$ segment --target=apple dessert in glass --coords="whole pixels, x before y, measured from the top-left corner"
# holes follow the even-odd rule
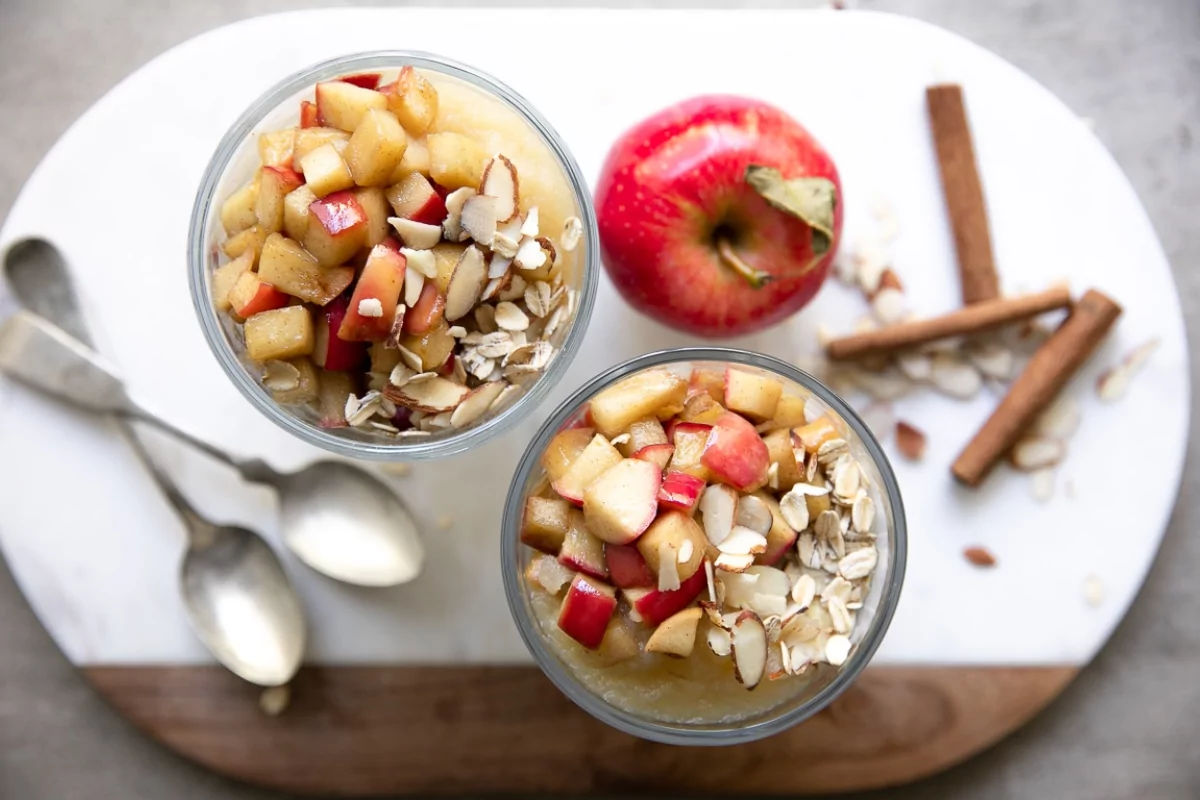
[[[885,632],[899,593],[905,554],[903,512],[890,467],[874,439],[849,408],[815,379],[774,359],[734,349],[686,349],[641,356],[591,381],[554,414],[525,455],[509,495],[504,530],[506,592],[521,632],[540,665],[561,689],[588,711],[626,731],[661,741],[726,743],[759,738],[810,716],[833,699],[861,670]]]
[[[595,287],[590,200],[578,168],[550,128],[519,97],[492,79],[451,62],[403,53],[377,53],[341,59],[311,68],[272,91],[228,134],[202,186],[193,225],[192,291],[210,344],[239,388],[271,418],[317,445],[358,457],[419,457],[457,452],[515,422],[517,407],[529,408],[563,372],[581,337]]]

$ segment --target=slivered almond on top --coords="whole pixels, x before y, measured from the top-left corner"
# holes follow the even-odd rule
[[[498,154],[485,167],[480,186],[481,193],[497,200],[496,207],[497,221],[503,223],[511,221],[518,214],[519,192],[519,182],[516,169],[510,160],[502,154]]]

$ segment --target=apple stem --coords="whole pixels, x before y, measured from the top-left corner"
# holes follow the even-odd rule
[[[756,270],[739,257],[728,239],[721,237],[716,240],[716,249],[719,256],[724,265],[747,281],[751,288],[760,289],[775,278],[769,273],[760,270]]]

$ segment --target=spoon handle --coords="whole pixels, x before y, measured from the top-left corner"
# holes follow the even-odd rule
[[[124,433],[132,449],[184,523],[190,540],[195,546],[211,539],[217,527],[199,514],[173,481],[149,453],[133,426],[125,419],[118,418]]]

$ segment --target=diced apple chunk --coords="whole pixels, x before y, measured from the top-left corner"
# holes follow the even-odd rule
[[[356,390],[352,378],[347,373],[322,370],[319,373],[319,390],[318,403],[321,414],[320,426],[324,428],[344,427],[348,424],[345,415],[346,402],[349,395]]]
[[[656,577],[635,545],[624,545],[606,544],[604,548],[610,579],[614,586],[621,588],[654,587],[657,583]]]
[[[621,455],[603,435],[596,434],[580,454],[571,463],[563,475],[551,484],[560,496],[577,505],[582,505],[584,497],[584,490],[588,485],[611,467],[622,461]]]
[[[319,391],[319,380],[316,368],[309,358],[299,357],[286,362],[297,370],[298,376],[295,386],[288,388],[271,389],[272,398],[277,402],[284,405],[298,405],[311,403],[317,400]]]
[[[673,439],[675,449],[667,470],[685,473],[707,482],[711,474],[702,461],[712,426],[696,423],[680,423],[674,426]]]
[[[429,174],[430,158],[428,147],[425,138],[410,138],[403,157],[393,174],[392,183],[399,182],[412,173]]]
[[[590,403],[591,414],[598,430],[608,437],[614,437],[629,428],[634,421],[647,416],[655,416],[660,409],[683,402],[687,388],[686,380],[664,369],[657,368],[645,371],[625,379],[595,396]]]
[[[390,334],[405,276],[405,257],[396,250],[384,244],[379,244],[372,249],[354,288],[347,313],[337,332],[338,338],[350,341],[384,341]]]
[[[370,110],[385,110],[387,106],[387,98],[379,92],[339,81],[329,81],[316,84],[315,90],[316,103],[320,117],[324,124],[349,132],[353,132]]]
[[[792,431],[788,429],[779,429],[771,432],[762,437],[767,449],[770,462],[778,465],[777,470],[777,483],[771,488],[776,488],[782,492],[788,492],[803,476],[802,469],[795,456]]]
[[[662,622],[648,639],[645,646],[646,652],[659,653],[679,658],[686,658],[692,654],[695,643],[697,629],[703,613],[701,608],[693,606],[678,612]]]
[[[440,185],[449,189],[457,189],[463,187],[478,188],[484,166],[488,158],[488,154],[478,142],[460,134],[449,132],[429,134],[426,140],[430,154],[430,177]]]
[[[420,359],[427,370],[436,370],[443,365],[452,352],[457,340],[452,337],[449,332],[449,327],[444,320],[439,320],[432,328],[422,334],[405,334],[400,341],[401,345]]]
[[[386,196],[397,217],[425,224],[440,226],[445,219],[447,212],[445,202],[425,176],[419,173],[412,173],[388,189]]]
[[[309,214],[309,206],[318,199],[307,185],[301,185],[284,198],[284,215],[283,228],[287,236],[298,241],[302,241],[306,234]]]
[[[344,263],[365,246],[368,229],[368,219],[365,211],[353,192],[337,192],[316,201],[310,206],[308,224],[303,246],[326,268]]]
[[[249,252],[252,256],[252,265],[257,264],[258,256],[266,239],[270,232],[263,229],[258,226],[253,226],[229,238],[222,245],[222,249],[227,256],[236,259]]]
[[[683,410],[679,416],[681,420],[711,425],[724,413],[725,409],[707,393],[701,392],[690,397],[686,402]]]
[[[552,482],[562,478],[567,472],[571,465],[585,449],[594,437],[594,429],[584,427],[582,428],[572,428],[561,431],[553,437],[540,459],[542,467]]]
[[[795,435],[800,441],[805,450],[811,454],[815,454],[823,444],[834,439],[842,437],[838,427],[832,418],[827,415],[823,415],[810,423],[794,430]]]
[[[227,235],[233,235],[257,224],[256,205],[258,190],[258,184],[251,181],[233,193],[222,205],[220,215],[223,227]]]
[[[348,288],[354,277],[354,269],[349,267],[322,268],[315,257],[309,253],[296,242],[278,234],[273,234],[265,241],[259,261],[259,277],[286,293],[317,305],[325,305]]]
[[[299,166],[309,188],[318,198],[350,188],[354,185],[354,180],[341,154],[330,143],[318,147],[301,158]]]
[[[369,109],[355,129],[344,154],[344,159],[355,182],[360,186],[379,186],[386,185],[400,162],[407,144],[407,135],[394,115],[385,110]]]
[[[255,207],[256,217],[260,228],[270,233],[277,232],[283,228],[286,196],[304,183],[303,177],[289,168],[267,166],[260,171],[260,184]]]
[[[660,472],[664,471],[671,460],[674,450],[674,445],[665,443],[647,445],[634,453],[630,457],[636,459],[647,461],[655,465]]]
[[[773,424],[779,428],[794,428],[806,424],[805,407],[806,403],[803,398],[793,395],[783,395],[779,399],[773,418]]]
[[[783,387],[778,379],[735,368],[728,368],[725,375],[724,398],[724,406],[731,411],[739,413],[756,422],[760,422],[771,419],[774,415]]]
[[[600,647],[610,620],[617,606],[614,588],[584,575],[576,575],[559,611],[558,626],[562,631],[588,649],[596,649]]]
[[[562,499],[531,496],[526,502],[521,538],[522,543],[549,554],[557,556],[562,547],[570,526],[570,521],[572,506]]]
[[[630,456],[648,446],[669,443],[662,424],[655,416],[648,416],[632,422],[627,431],[629,438],[617,446],[625,456]]]
[[[257,274],[248,271],[241,274],[229,293],[228,298],[231,309],[238,317],[245,319],[259,313],[283,307],[288,304],[288,296],[269,283],[262,281]]]
[[[260,160],[263,166],[275,166],[292,168],[296,131],[294,127],[260,134],[258,141],[258,151]]]
[[[313,348],[313,323],[309,312],[304,306],[290,306],[257,314],[247,319],[244,327],[247,355],[253,360],[260,363],[276,359],[282,360],[309,355]]]
[[[689,378],[689,394],[707,393],[710,397],[718,403],[725,404],[724,392],[725,376],[723,371],[698,367],[693,370]]]
[[[767,447],[753,426],[738,414],[726,411],[714,425],[700,461],[716,479],[743,492],[752,492],[766,484],[769,462]]]
[[[598,538],[612,544],[626,544],[638,538],[654,519],[657,511],[657,495],[661,480],[661,470],[652,463],[637,459],[625,459],[615,464],[586,485],[583,491],[583,508],[588,527]]]
[[[372,248],[388,239],[391,232],[391,227],[388,220],[390,210],[383,190],[378,187],[356,189],[352,192],[362,208],[367,220],[367,225],[364,248]]]
[[[253,254],[244,254],[214,270],[211,276],[211,290],[215,307],[221,311],[227,311],[231,308],[230,292],[242,274],[250,271],[254,262]]]
[[[388,109],[397,117],[407,132],[415,136],[423,135],[436,117],[438,108],[438,95],[435,87],[415,69],[409,65],[401,69],[396,81],[380,90],[386,97]]]
[[[293,155],[293,169],[310,152],[326,144],[334,145],[334,149],[340,153],[348,144],[351,135],[335,128],[323,127],[315,127],[297,130]]]
[[[687,580],[701,567],[708,545],[708,541],[701,527],[687,514],[677,511],[666,511],[659,514],[650,527],[637,540],[638,549],[652,571],[658,576],[662,567],[660,559],[665,551],[664,545],[669,545],[680,580]]]
[[[567,533],[558,554],[559,561],[572,569],[606,580],[609,576],[605,553],[605,543],[593,535],[586,525],[583,514],[580,510],[572,508],[570,512]]]

